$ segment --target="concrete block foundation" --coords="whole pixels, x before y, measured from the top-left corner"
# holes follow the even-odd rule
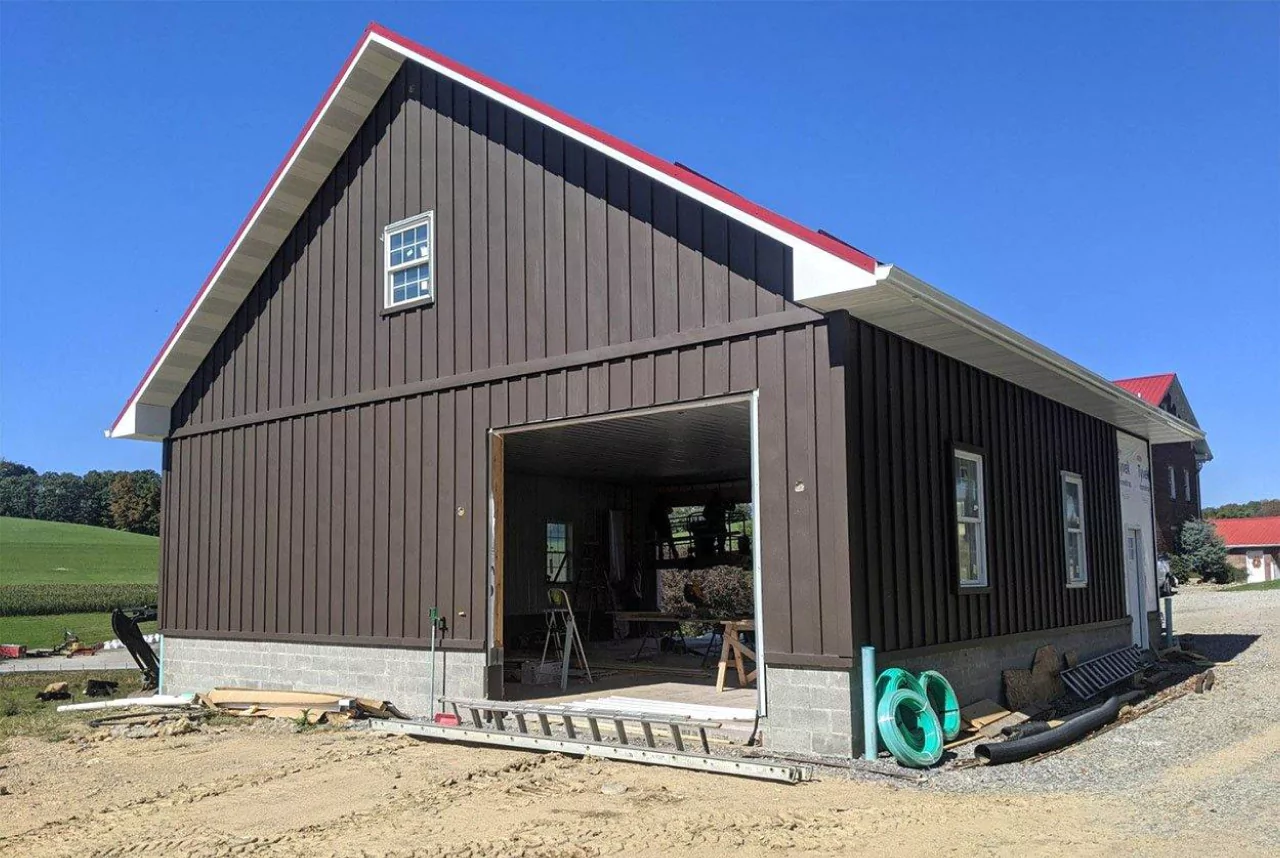
[[[227,686],[304,691],[333,692],[390,701],[408,715],[425,715],[431,711],[431,653],[425,649],[168,637],[164,640],[163,693],[204,692],[219,686]],[[485,653],[473,651],[436,651],[436,693],[476,698],[484,697]]]
[[[798,667],[769,664],[767,671],[768,718],[762,722],[766,749],[848,758],[863,753],[861,679],[860,665],[849,668]],[[1003,703],[1003,670],[1030,667],[1037,648],[1051,643],[1062,654],[1075,649],[1082,661],[1131,644],[1131,620],[1126,619],[1087,626],[1003,636],[963,643],[877,654],[877,670],[896,666],[916,673],[933,669],[943,674],[954,688],[962,706],[986,698]]]
[[[966,643],[877,654],[877,668],[899,667],[917,673],[926,670],[937,670],[951,683],[962,706],[985,698],[1003,703],[1003,670],[1030,667],[1036,650],[1045,645],[1053,645],[1060,655],[1075,649],[1082,661],[1131,645],[1131,619],[1126,619],[1088,626],[1004,636]]]
[[[763,727],[765,747],[772,750],[847,758],[861,750],[861,730],[860,679],[858,670],[781,666],[770,665],[767,670],[768,715]]]

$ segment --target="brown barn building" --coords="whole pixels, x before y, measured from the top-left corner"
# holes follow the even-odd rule
[[[1202,437],[1196,440],[1152,444],[1155,513],[1157,525],[1157,551],[1161,554],[1177,554],[1179,530],[1186,521],[1200,518],[1202,507],[1200,483],[1200,469],[1213,458],[1206,439]],[[1198,423],[1181,383],[1174,372],[1119,380],[1114,383],[1151,405],[1159,408],[1198,428]]]
[[[750,695],[772,746],[848,754],[861,748],[858,648],[874,645],[881,663],[936,667],[952,679],[963,699],[999,695],[1001,667],[1027,665],[1036,646],[1051,641],[1088,655],[1146,641],[1155,605],[1149,443],[1196,443],[1200,431],[897,268],[779,215],[374,24],[363,37],[108,433],[162,442],[164,475],[161,598],[165,691],[202,690],[221,683],[333,689],[393,700],[410,711],[426,711],[431,692],[497,698],[526,691],[511,666],[539,636],[549,582],[567,585],[593,642],[642,625],[598,622],[609,610],[660,610],[658,568],[668,548],[652,511],[721,503],[747,514],[742,534],[713,552],[734,556],[748,580],[760,670]],[[429,664],[433,607],[447,620],[435,665]]]

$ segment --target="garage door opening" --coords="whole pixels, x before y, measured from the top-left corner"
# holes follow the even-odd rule
[[[494,431],[493,440],[490,697],[556,703],[579,701],[584,706],[692,714],[726,720],[748,721],[762,711],[764,675],[755,661],[765,631],[760,626],[759,541],[754,398],[740,397]],[[570,612],[583,650],[573,649],[565,688],[561,642]],[[728,636],[730,653],[720,681],[724,637]]]

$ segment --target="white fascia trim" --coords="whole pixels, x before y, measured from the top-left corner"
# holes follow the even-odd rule
[[[600,152],[642,174],[791,248],[793,252],[793,298],[801,302],[812,295],[873,285],[876,279],[874,274],[788,233],[603,143],[429,58],[373,32],[369,38],[380,45],[462,84],[515,111],[555,130],[591,149]]]
[[[877,281],[892,287],[912,300],[926,305],[934,312],[1090,390],[1094,393],[1121,404],[1150,421],[1155,421],[1184,436],[1189,441],[1203,440],[1204,434],[1201,430],[1146,402],[1095,373],[1029,338],[893,265],[878,265]]]
[[[125,439],[159,441],[164,439],[169,434],[170,422],[170,407],[151,405],[133,402],[124,412],[115,426],[105,431],[104,435],[110,439]]]
[[[141,435],[126,430],[125,424],[137,418],[136,409],[153,407],[143,405],[139,402],[199,312],[204,301],[217,287],[225,271],[235,261],[237,253],[275,197],[280,186],[290,178],[295,164],[309,143],[324,124],[323,120],[336,100],[340,97],[350,78],[359,69],[373,39],[369,38],[361,45],[301,138],[296,143],[291,153],[248,218],[241,227],[233,242],[225,252],[220,262],[156,360],[116,424],[105,432],[107,438],[152,438],[148,435]],[[168,434],[168,408],[166,412],[166,429],[156,440]]]

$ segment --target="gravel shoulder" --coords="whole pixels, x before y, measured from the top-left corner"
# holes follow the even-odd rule
[[[363,730],[296,729],[290,722],[211,724],[186,735],[142,740],[83,730],[68,740],[12,737],[0,754],[0,854],[19,856],[163,855],[168,856],[532,856],[661,855],[706,853],[760,856],[782,849],[802,855],[1039,855],[1166,854],[1276,854],[1274,815],[1280,740],[1266,696],[1279,675],[1280,593],[1189,593],[1177,599],[1178,630],[1192,633],[1197,650],[1224,662],[1211,695],[1192,695],[1041,763],[941,773],[919,786],[887,779],[831,777],[793,787],[620,763],[425,743]]]
[[[1175,631],[1187,647],[1221,663],[1215,669],[1217,682],[1211,694],[1190,694],[1134,721],[1037,763],[942,773],[928,781],[924,788],[941,792],[1070,793],[1131,805],[1138,830],[1172,838],[1188,832],[1229,838],[1228,842],[1254,843],[1261,847],[1280,848],[1280,828],[1272,811],[1280,791],[1280,727],[1274,689],[1280,686],[1280,591],[1233,592],[1187,588],[1174,599]]]

